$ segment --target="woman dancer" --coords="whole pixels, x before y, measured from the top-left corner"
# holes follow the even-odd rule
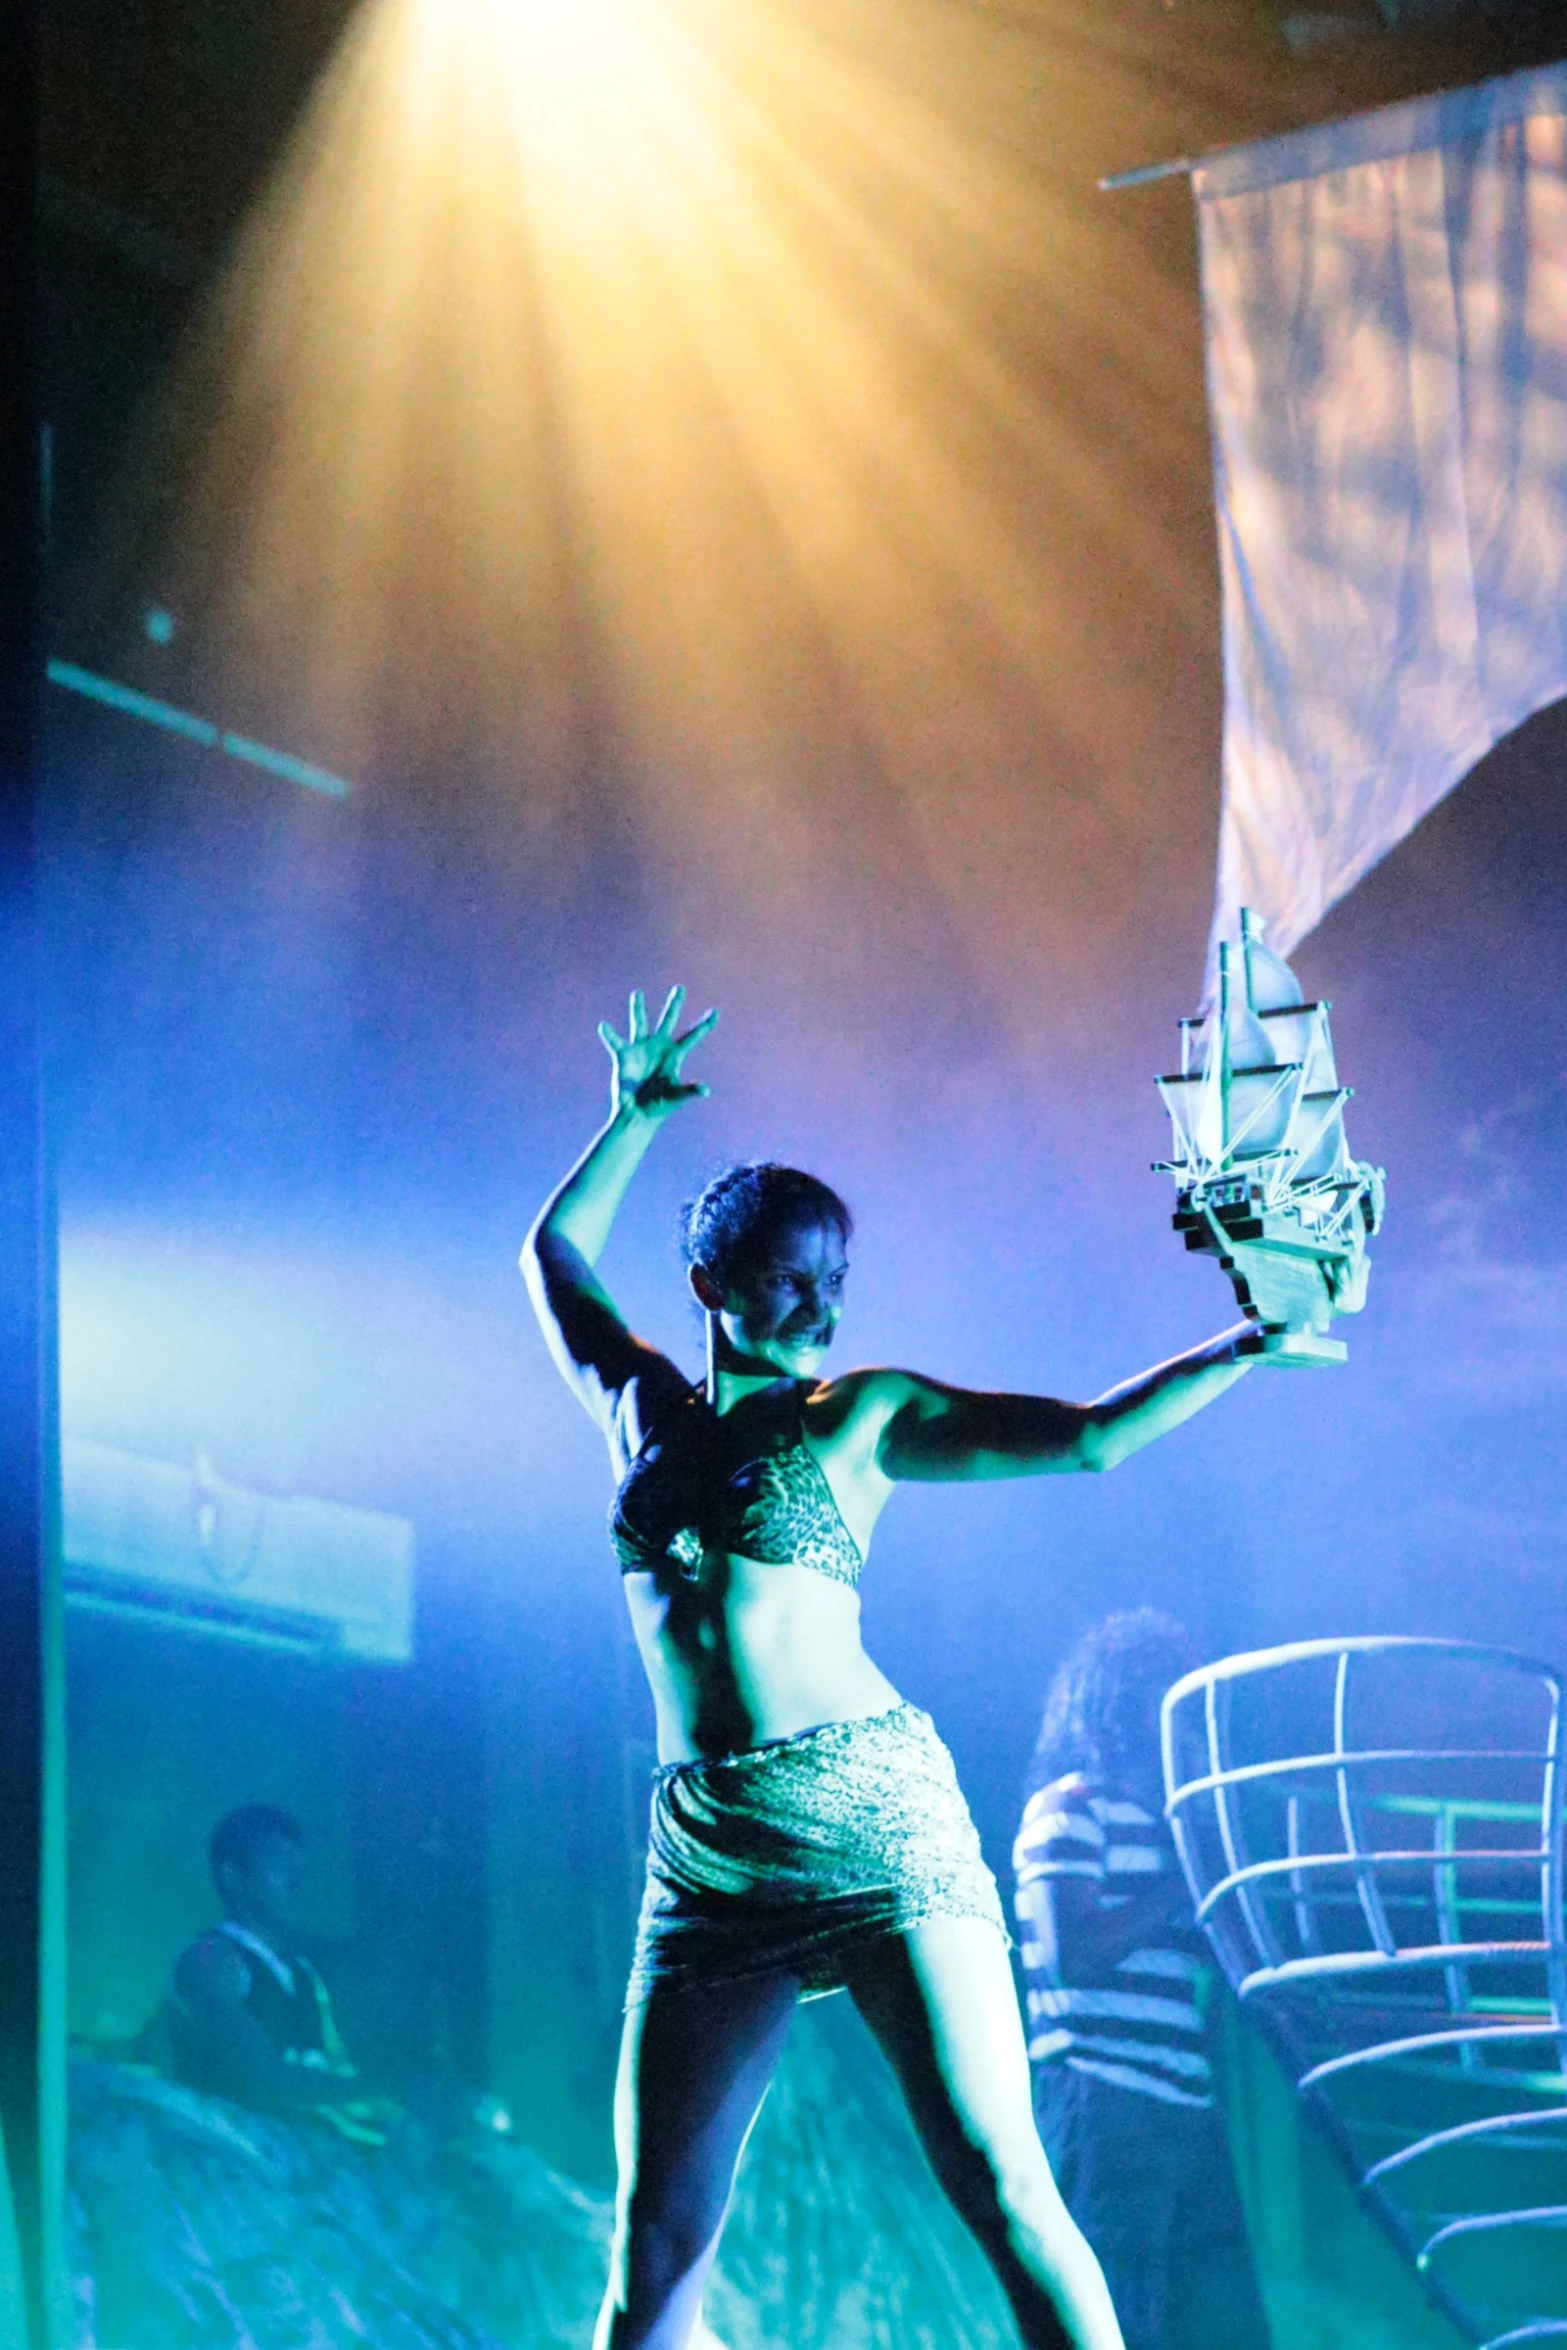
[[[894,2067],[934,2172],[991,2260],[1029,2350],[1121,2350],[1121,2336],[1099,2266],[1059,2198],[1033,2124],[1027,2060],[999,1902],[946,1752],[926,1715],[905,1703],[862,1648],[857,1583],[875,1521],[897,1482],[1107,1469],[1220,1395],[1268,1343],[1246,1324],[1085,1404],[960,1390],[905,1371],[870,1369],[819,1379],[842,1304],[851,1217],[834,1192],[811,1176],[768,1164],[730,1168],[686,1212],[688,1279],[706,1315],[708,1363],[699,1387],[628,1329],[594,1271],[633,1173],[664,1119],[708,1090],[682,1073],[716,1014],[680,1032],[680,988],[650,1026],[641,993],[632,996],[628,1036],[600,1027],[614,1067],[611,1117],[538,1216],[521,1260],[533,1302],[561,1374],[605,1432],[619,1484],[610,1526],[656,1710],[659,1750],[647,1881],[631,1977],[616,2096],[618,2227],[594,2350],[686,2350],[739,2156],[781,2050],[795,1999],[845,1986]]]

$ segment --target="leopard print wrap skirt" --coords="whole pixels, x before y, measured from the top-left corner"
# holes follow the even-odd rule
[[[794,1974],[807,1998],[841,1988],[849,1960],[866,1944],[938,1917],[980,1917],[1008,1940],[996,1883],[986,1864],[949,1754],[926,1712],[905,1702],[879,1715],[826,1725],[725,1757],[664,1767],[655,1774],[646,1883],[626,2004],[635,2005],[656,1986],[718,1982],[778,1971]]]

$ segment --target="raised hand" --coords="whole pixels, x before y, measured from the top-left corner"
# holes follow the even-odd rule
[[[678,985],[671,989],[658,1022],[650,1028],[643,991],[632,991],[629,1009],[629,1034],[623,1038],[606,1022],[600,1022],[598,1032],[613,1062],[613,1106],[616,1113],[628,1108],[658,1123],[687,1102],[706,1097],[711,1089],[703,1083],[684,1081],[681,1070],[688,1055],[710,1032],[720,1015],[712,1009],[682,1033],[676,1029],[687,991]]]

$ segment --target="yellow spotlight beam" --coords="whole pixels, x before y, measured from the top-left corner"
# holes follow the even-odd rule
[[[1084,123],[1135,88],[1135,58],[1056,0],[1006,13],[935,0],[366,0],[245,240],[186,377],[173,431],[186,489],[159,591],[202,617],[206,651],[261,722],[282,703],[321,756],[356,773],[462,753],[506,777],[525,821],[552,823],[589,771],[612,767],[652,857],[745,891],[769,868],[771,919],[797,921],[842,845],[822,809],[838,809],[873,864],[879,835],[994,977],[1061,961],[1037,919],[1042,877],[1078,883],[1137,832],[1101,785],[1107,755],[1151,761],[1167,713],[1139,684],[1140,641],[1207,626],[1208,576],[1187,577],[1146,476],[1201,416],[1199,387],[1171,419],[1170,376],[1195,369],[1184,291],[1132,248],[1096,197]]]

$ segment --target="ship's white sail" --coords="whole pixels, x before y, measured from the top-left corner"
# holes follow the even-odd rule
[[[1338,1082],[1326,1002],[1305,1003],[1291,968],[1265,943],[1261,918],[1242,907],[1239,944],[1219,943],[1216,993],[1204,1017],[1182,1023],[1182,1069],[1156,1081],[1172,1120],[1173,1157],[1161,1167],[1177,1180],[1175,1227],[1190,1248],[1218,1256],[1249,1319],[1293,1331],[1289,1352],[1303,1363],[1343,1359],[1344,1346],[1326,1335],[1334,1314],[1358,1311],[1366,1296],[1367,1241],[1380,1225],[1385,1196],[1382,1172],[1351,1157],[1343,1125],[1349,1091]]]
[[[1228,152],[1195,170],[1223,589],[1225,686],[1224,785],[1213,945],[1235,937],[1239,906],[1258,909],[1283,955],[1502,737],[1567,688],[1567,63]]]

